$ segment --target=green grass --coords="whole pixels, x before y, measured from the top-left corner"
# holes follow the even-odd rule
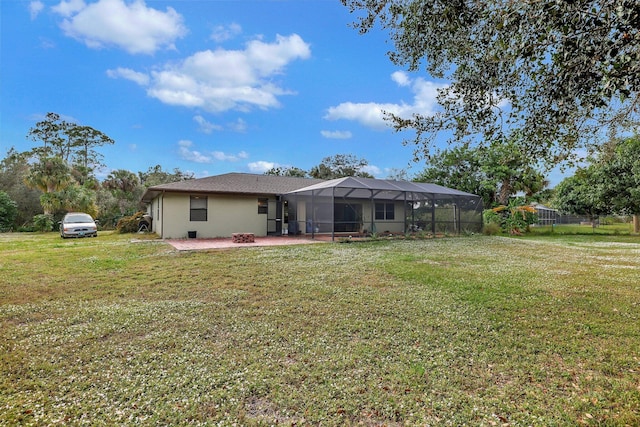
[[[532,226],[530,232],[535,235],[564,234],[573,234],[571,235],[588,234],[617,235],[628,235],[633,233],[633,224],[629,223],[616,223],[612,224],[604,224],[594,227],[590,225],[565,224],[550,226]]]
[[[54,234],[0,234],[0,425],[96,424],[101,425],[342,425],[387,426],[414,425],[631,426],[640,424],[640,238],[632,236],[560,235],[517,238],[479,236],[422,240],[360,242],[178,253],[165,243],[136,235],[101,234],[97,239],[62,240]]]

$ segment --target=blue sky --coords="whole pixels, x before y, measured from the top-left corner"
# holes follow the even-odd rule
[[[27,1],[0,1],[1,28],[0,70],[0,148],[3,156],[11,146],[23,152],[35,145],[25,137],[31,127],[48,112],[56,112],[68,120],[100,130],[116,141],[114,146],[101,149],[108,169],[99,172],[104,176],[112,169],[143,171],[158,163],[166,170],[178,169],[194,172],[197,177],[234,171],[261,173],[272,166],[293,166],[308,170],[327,156],[347,153],[369,160],[369,173],[384,179],[396,169],[407,169],[410,175],[420,172],[425,165],[412,163],[413,147],[401,145],[412,133],[395,133],[382,121],[382,109],[406,115],[416,112],[427,114],[435,108],[434,98],[440,82],[429,81],[426,74],[409,74],[391,64],[385,53],[393,47],[383,29],[364,36],[349,26],[356,18],[337,0],[237,1],[136,1],[114,0]]]

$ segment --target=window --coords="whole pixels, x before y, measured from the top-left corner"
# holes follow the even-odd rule
[[[375,203],[375,220],[395,220],[395,210],[394,203]]]
[[[190,221],[207,221],[207,196],[190,196]]]
[[[268,212],[268,198],[258,198],[258,214],[267,214]]]

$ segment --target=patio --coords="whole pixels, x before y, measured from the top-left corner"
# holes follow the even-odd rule
[[[255,237],[255,241],[250,243],[234,243],[231,238],[197,239],[165,239],[164,241],[170,244],[176,249],[180,251],[205,250],[216,249],[241,248],[252,247],[271,246],[294,245],[305,244],[322,243],[323,241],[304,237],[278,236],[268,236],[266,237]]]

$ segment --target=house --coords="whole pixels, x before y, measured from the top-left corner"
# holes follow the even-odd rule
[[[237,173],[229,173],[221,175],[154,186],[147,189],[142,199],[148,206],[148,213],[153,217],[152,230],[164,238],[200,237],[204,238],[227,237],[235,233],[252,233],[257,236],[288,234],[293,235],[350,235],[355,234],[420,232],[433,233],[459,233],[465,230],[478,231],[482,228],[482,203],[480,197],[433,184],[351,177],[329,180]]]

